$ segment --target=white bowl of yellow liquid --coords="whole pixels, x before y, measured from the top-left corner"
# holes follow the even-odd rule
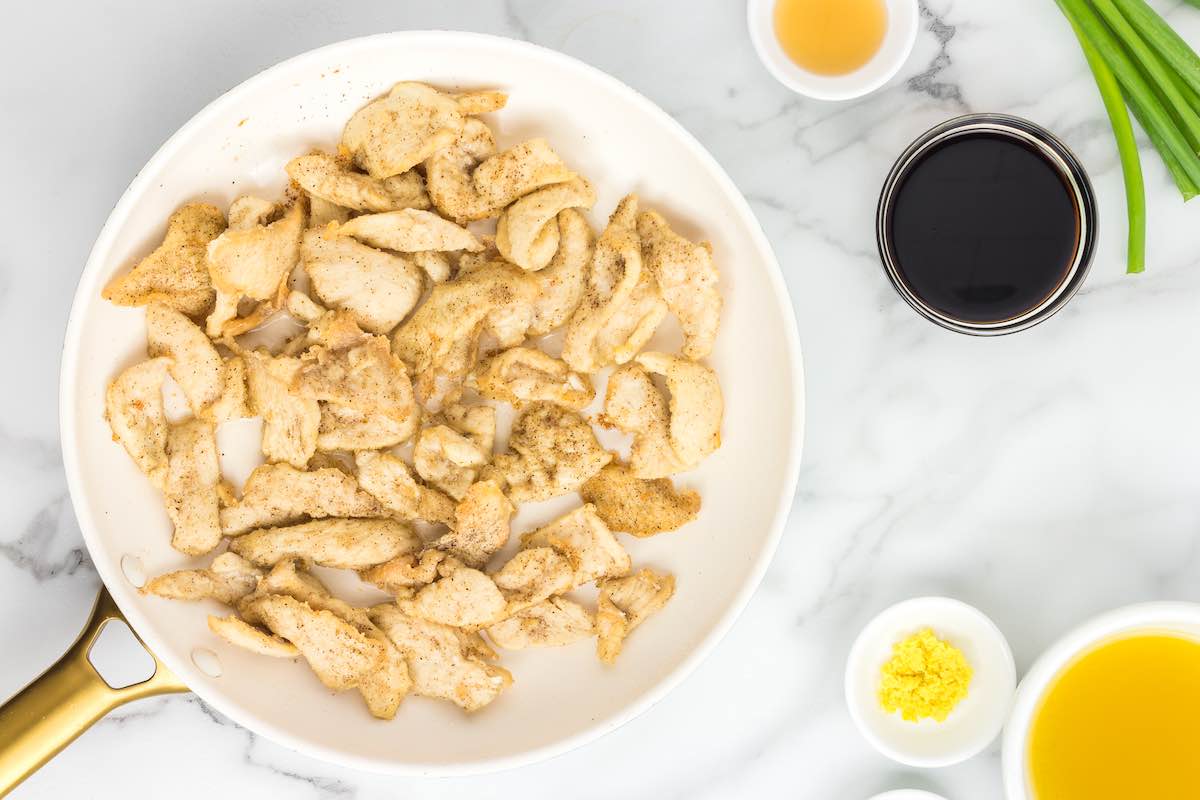
[[[880,88],[896,75],[911,53],[918,29],[919,11],[917,0],[748,0],[748,21],[751,38],[760,59],[776,79],[797,93],[820,100],[836,101],[857,98]]]
[[[1092,619],[1063,637],[1041,656],[1021,682],[1003,740],[1003,769],[1006,798],[1013,800],[1165,800],[1200,797],[1200,604],[1179,602],[1155,602],[1121,608]]]

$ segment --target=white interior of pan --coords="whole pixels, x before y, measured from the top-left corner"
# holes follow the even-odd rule
[[[366,769],[432,774],[460,773],[512,766],[555,754],[626,722],[677,683],[729,626],[757,584],[778,539],[794,487],[803,419],[802,381],[794,321],[775,260],[744,200],[708,155],[664,113],[610,77],[556,53],[510,41],[466,34],[406,32],[353,41],[306,54],[267,71],[214,102],[171,139],[137,177],[104,228],[82,278],[66,341],[62,381],[62,442],[76,511],[95,563],[114,596],[146,643],[203,698],[244,726],[312,755]],[[556,650],[505,653],[502,662],[515,676],[515,685],[490,707],[469,717],[447,703],[409,697],[394,722],[372,720],[356,693],[330,694],[302,663],[267,659],[236,650],[208,632],[205,616],[222,610],[215,604],[187,604],[140,596],[121,571],[122,557],[137,556],[149,574],[201,564],[172,551],[162,501],[111,437],[102,415],[105,382],[144,354],[144,314],[100,301],[99,288],[160,241],[168,214],[183,202],[206,199],[222,207],[242,192],[276,196],[284,186],[283,163],[313,146],[333,147],[344,121],[360,105],[402,79],[427,81],[445,87],[499,87],[512,93],[508,108],[490,118],[503,147],[534,134],[548,138],[569,164],[596,183],[600,200],[590,217],[597,230],[621,195],[634,190],[686,235],[710,239],[721,271],[726,316],[712,361],[720,376],[726,401],[723,448],[681,481],[704,496],[700,518],[680,531],[644,541],[622,536],[636,563],[675,573],[678,593],[666,610],[634,634],[614,669],[599,664],[591,641]],[[257,425],[243,421],[220,432],[227,465],[239,480],[256,448]],[[513,532],[525,531],[579,502],[573,497],[522,509]],[[198,646],[217,653],[222,675],[209,678],[190,658]],[[334,584],[348,599],[373,603],[379,595],[358,588],[353,576]],[[678,334],[671,330],[661,344],[674,348]]]

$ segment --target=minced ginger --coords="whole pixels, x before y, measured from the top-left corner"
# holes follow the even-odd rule
[[[949,643],[938,638],[931,629],[925,628],[893,645],[893,657],[883,666],[879,694],[880,705],[889,713],[900,711],[903,719],[914,722],[927,717],[940,722],[945,720],[956,705],[966,696],[973,671],[961,651]]]

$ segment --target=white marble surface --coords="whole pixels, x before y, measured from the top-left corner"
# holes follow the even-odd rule
[[[888,788],[925,787],[959,800],[995,800],[1001,796],[997,747],[957,767],[933,771],[905,770],[874,754],[854,732],[841,697],[841,670],[848,645],[865,620],[892,601],[917,594],[949,594],[981,606],[1007,631],[1022,669],[1057,635],[1094,612],[1138,600],[1200,598],[1198,467],[1200,459],[1200,272],[1195,245],[1199,208],[1184,208],[1157,161],[1147,159],[1150,214],[1149,270],[1139,278],[1123,276],[1124,211],[1115,153],[1094,87],[1053,0],[922,0],[923,27],[910,63],[888,88],[854,105],[827,105],[800,99],[776,84],[753,57],[739,0],[439,2],[259,2],[157,3],[107,0],[80,4],[22,3],[5,10],[5,45],[0,50],[0,176],[0,334],[10,372],[0,396],[0,495],[9,520],[0,533],[0,698],[14,692],[60,654],[79,629],[97,586],[66,496],[56,429],[58,355],[70,297],[93,238],[127,182],[164,139],[218,93],[280,59],[334,40],[385,30],[429,27],[479,30],[532,40],[600,66],[657,101],[701,139],[749,197],[777,251],[796,307],[808,370],[809,434],[800,487],[785,541],[766,580],[733,632],[684,685],[642,718],[593,745],[539,766],[483,778],[431,781],[385,778],[324,765],[252,736],[188,696],[140,702],[100,723],[15,793],[16,797],[397,797],[778,797],[857,800]],[[890,289],[877,262],[872,225],[876,192],[896,153],[929,125],[969,109],[1026,115],[1062,135],[1085,161],[1102,203],[1102,243],[1090,280],[1064,313],[1034,330],[994,341],[944,333],[913,314]],[[1200,42],[1200,11],[1163,4],[1192,42]]]

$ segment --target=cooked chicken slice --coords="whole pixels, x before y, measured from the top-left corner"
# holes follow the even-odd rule
[[[685,337],[682,353],[692,360],[702,359],[711,352],[719,323],[722,300],[717,288],[719,273],[712,260],[711,245],[706,242],[694,244],[675,233],[660,214],[649,210],[638,215],[637,228],[641,240],[644,264],[656,280],[663,298],[671,312],[678,318]]]
[[[501,213],[497,225],[495,243],[498,251],[510,262],[530,271],[541,270],[550,264],[560,245],[560,232],[556,217],[562,211],[569,208],[591,208],[596,200],[595,190],[585,178],[577,177],[568,181],[544,187],[526,195],[509,206]]]
[[[423,290],[423,277],[418,266],[402,256],[381,251],[363,244],[352,238],[334,236],[323,230],[310,230],[304,233],[301,255],[304,268],[310,279],[313,293],[325,306],[347,310],[363,330],[379,334],[387,334],[405,318],[416,305]]]
[[[231,203],[228,213],[229,222],[228,229],[234,231],[239,231],[267,225],[281,215],[282,209],[280,205],[271,201],[251,195],[244,195],[237,198]]]
[[[284,307],[287,312],[299,322],[311,326],[316,324],[329,314],[329,310],[315,301],[309,295],[294,289],[290,289],[287,295]],[[353,314],[345,313],[344,317],[353,318]],[[313,231],[305,231],[305,237],[309,236]],[[361,333],[361,329],[355,321],[354,325]],[[306,341],[305,346],[312,342]]]
[[[487,705],[512,683],[512,675],[502,668],[485,663],[463,640],[455,628],[428,621],[404,612],[394,603],[371,608],[371,618],[384,632],[406,658],[413,683],[413,692],[421,696],[449,700],[467,711],[475,711]]]
[[[298,468],[303,468],[316,449],[321,417],[320,407],[316,398],[302,395],[292,389],[304,364],[298,358],[284,357],[273,357],[263,352],[253,351],[244,354],[247,370],[248,395],[251,410],[264,420],[261,445],[264,456],[270,461],[288,463]]]
[[[409,439],[413,431],[413,425],[409,420],[399,421],[384,413],[362,411],[332,403],[323,403],[321,410],[321,421],[317,440],[318,456],[322,451],[343,450],[347,451],[384,449],[398,445]]]
[[[625,365],[610,376],[605,402],[605,417],[612,423],[635,436],[631,452],[631,466],[636,477],[651,479],[694,468],[708,455],[720,446],[720,429],[723,406],[721,391],[715,374],[711,369],[690,360],[661,353],[646,353],[638,356],[635,365]],[[664,375],[670,398],[670,406],[651,381],[648,372]]]
[[[449,257],[445,252],[433,251],[421,251],[408,254],[408,258],[424,272],[433,283],[440,283],[449,279],[451,274],[451,263]]]
[[[453,404],[442,409],[440,416],[448,426],[474,442],[489,459],[493,453],[497,421],[495,408],[487,405],[475,405]]]
[[[231,606],[254,591],[263,573],[236,553],[226,552],[216,557],[208,568],[202,569],[175,571],[151,578],[141,590],[142,593],[177,600],[189,601],[211,599]]]
[[[532,547],[520,551],[491,577],[505,595],[508,602],[506,614],[512,614],[541,602],[554,595],[567,592],[574,588],[574,570],[566,557],[551,547]]]
[[[457,96],[443,93],[425,84],[413,82],[402,82],[395,85],[388,94],[359,109],[346,124],[342,137],[342,144],[352,155],[356,163],[373,177],[384,178],[404,172],[438,152],[453,145],[463,129],[466,115],[490,111],[502,107],[506,96],[498,92],[473,92]]]
[[[241,601],[238,607],[243,619],[252,624],[266,624],[256,609],[259,598],[270,596],[286,596],[306,604],[314,610],[328,612],[353,626],[362,635],[379,643],[384,650],[384,660],[375,671],[364,677],[357,687],[375,717],[391,720],[411,685],[405,659],[383,633],[370,621],[366,609],[354,606],[329,594],[328,590],[314,577],[302,569],[302,563],[299,559],[289,558],[278,563],[259,583],[254,593]]]
[[[544,138],[534,138],[521,143],[482,162],[472,173],[472,183],[484,204],[494,208],[502,208],[542,187],[571,180],[576,177]]]
[[[161,487],[167,476],[168,462],[166,449],[168,434],[162,391],[171,359],[160,357],[141,362],[128,368],[109,384],[106,393],[106,416],[115,440],[121,443],[142,472],[146,474],[154,486]]]
[[[380,180],[351,170],[335,156],[319,151],[292,159],[285,168],[289,176],[310,195],[348,209],[367,212],[384,212],[410,208],[429,209],[429,200],[422,177],[412,170]]]
[[[467,230],[432,212],[413,209],[358,216],[331,230],[332,235],[349,236],[374,247],[407,253],[427,251],[480,251],[484,246]]]
[[[211,280],[217,294],[215,307],[207,322],[207,333],[212,338],[243,333],[258,325],[265,317],[264,307],[270,308],[299,259],[301,236],[306,225],[307,205],[302,198],[293,204],[281,218],[267,225],[257,224],[251,227],[227,230],[207,246],[207,262]],[[259,310],[245,318],[238,318],[238,305],[244,299],[259,301]]]
[[[283,658],[294,658],[301,655],[297,647],[284,639],[270,634],[245,622],[237,616],[218,617],[211,614],[208,618],[208,626],[211,631],[232,644],[260,655]]]
[[[583,410],[595,397],[595,390],[587,376],[572,372],[566,363],[533,348],[515,347],[504,351],[483,363],[475,372],[478,392],[485,397],[504,401],[518,407],[537,401],[548,401],[576,411]]]
[[[488,457],[477,444],[446,425],[438,425],[421,430],[417,439],[413,454],[414,467],[418,475],[424,480],[457,500],[462,500],[483,466],[488,463]]]
[[[502,479],[507,485],[507,493],[514,503],[546,500],[578,489],[612,459],[612,454],[600,446],[590,425],[576,413],[549,402],[536,402],[527,406],[514,421],[508,445],[510,451],[496,456],[491,469],[485,471],[484,476]]]
[[[564,646],[591,637],[596,629],[592,615],[580,605],[564,598],[554,597],[531,606],[502,621],[486,628],[488,635],[495,644],[502,648],[512,650],[536,647],[553,647]]]
[[[218,425],[231,420],[246,418],[254,416],[249,407],[246,362],[240,355],[224,361],[222,365],[222,389],[217,398],[205,411],[203,416]]]
[[[245,483],[241,500],[238,504],[222,509],[220,513],[222,529],[226,535],[235,536],[255,528],[295,522],[304,518],[347,517],[376,517],[382,513],[382,508],[372,496],[360,490],[355,480],[337,469],[327,468],[306,472],[284,464],[266,464],[255,469]]]
[[[392,519],[321,519],[293,526],[259,529],[238,537],[231,542],[230,549],[260,567],[270,566],[285,558],[300,557],[318,565],[344,569],[364,569],[419,550],[423,545],[422,540],[408,525]]]
[[[604,577],[620,577],[626,575],[631,567],[630,557],[596,513],[592,505],[584,505],[544,526],[521,536],[522,549],[549,547],[560,553],[570,562],[573,572],[573,588]]]
[[[517,267],[499,262],[492,262],[464,276],[435,286],[429,297],[398,330],[394,337],[395,352],[415,371],[417,395],[424,400],[436,392],[439,378],[460,382],[474,365],[480,333],[485,326],[498,330],[502,322],[511,327],[517,309],[528,310],[537,292],[537,281]],[[512,338],[516,330],[505,329],[506,338]]]
[[[599,583],[600,590],[596,620],[598,657],[606,664],[613,664],[621,651],[624,639],[648,617],[662,609],[674,593],[675,581],[673,576],[659,574],[649,569],[642,569],[636,574],[621,578],[604,580]]]
[[[428,549],[417,555],[412,554],[404,555],[360,572],[361,579],[395,595],[405,595],[418,588],[425,586],[462,568],[463,564],[452,556],[440,550]]]
[[[418,591],[411,601],[404,601],[406,610],[426,620],[452,626],[473,629],[491,624],[502,618],[506,609],[506,599],[489,576],[475,569],[464,567]]]
[[[302,366],[295,379],[296,395],[337,405],[340,411],[356,411],[366,415],[386,417],[395,424],[395,438],[393,444],[407,440],[419,425],[419,417],[407,371],[400,359],[393,355],[387,337],[371,336],[348,348],[334,349],[318,345],[310,348],[301,358]]]
[[[148,354],[152,357],[164,356],[171,359],[169,371],[184,393],[194,414],[198,415],[219,397],[224,387],[224,379],[222,359],[205,333],[185,315],[165,305],[154,303],[146,308]]]
[[[507,93],[495,90],[477,90],[473,91],[452,94],[459,106],[459,110],[465,115],[476,115],[494,112],[503,109],[507,102]]]
[[[273,633],[293,643],[322,682],[331,689],[339,691],[358,686],[386,664],[386,648],[382,642],[361,632],[357,627],[328,610],[316,610],[307,603],[285,595],[267,595],[255,599],[251,605],[257,615]]]
[[[164,241],[152,253],[140,261],[131,271],[113,279],[102,291],[102,296],[117,305],[132,306],[160,303],[191,317],[202,317],[211,309],[215,294],[209,275],[206,256],[208,244],[226,229],[225,216],[214,206],[202,202],[183,205],[169,217]]]
[[[583,296],[593,249],[594,237],[590,226],[582,214],[575,209],[565,209],[558,214],[559,244],[550,265],[534,274],[539,284],[539,293],[533,305],[532,321],[528,332],[529,336],[540,336],[551,332],[567,322],[578,307]]]
[[[507,543],[510,533],[510,521],[516,509],[494,481],[481,481],[470,486],[456,508],[453,529],[435,541],[431,546],[449,553],[469,566],[479,568],[483,566]]]
[[[650,272],[643,268],[640,240],[636,228],[638,196],[629,195],[621,201],[595,245],[584,297],[571,319],[564,340],[562,357],[574,370],[590,373],[613,363],[622,364],[631,359],[651,337],[666,314],[667,307]]]
[[[442,492],[422,485],[414,479],[407,464],[394,455],[370,451],[355,452],[355,460],[359,482],[362,488],[378,499],[387,512],[403,520],[421,519],[430,522],[450,524],[455,520],[455,502]]]
[[[454,145],[432,156],[426,163],[427,186],[433,204],[443,215],[460,223],[496,216],[504,208],[520,198],[540,188],[568,181],[576,177],[544,139],[532,139],[497,154],[492,133],[481,121],[469,120]]]
[[[606,466],[579,490],[583,500],[594,505],[598,515],[610,529],[643,537],[674,530],[696,518],[701,506],[700,494],[690,490],[677,491],[669,478],[647,480],[636,477],[630,465],[613,462]]]
[[[331,597],[326,587],[314,576],[307,571],[307,565],[299,558],[285,558],[277,563],[264,575],[258,581],[252,592],[240,598],[236,607],[243,620],[253,625],[262,626],[264,621],[253,613],[253,602],[261,597],[269,595],[286,595],[310,604],[313,608],[323,608],[322,604]],[[235,553],[228,554],[240,559]],[[249,563],[242,559],[246,565],[252,567]]]
[[[221,473],[213,423],[195,418],[190,418],[182,423],[170,426],[167,441],[168,466],[163,488],[167,514],[173,524],[172,546],[181,552],[191,555],[201,555],[210,551],[220,543],[222,534],[219,518],[219,499],[218,486],[221,480]]]
[[[349,209],[330,202],[309,193],[308,197],[310,208],[308,224],[310,228],[323,228],[332,222],[339,224],[346,222],[351,217],[353,212]]]

